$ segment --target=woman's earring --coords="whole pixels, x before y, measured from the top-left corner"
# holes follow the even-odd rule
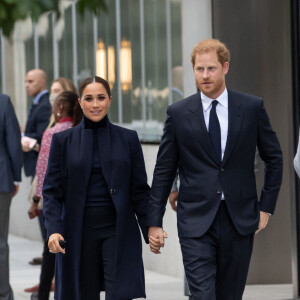
[[[58,112],[55,114],[59,117],[61,117],[61,113],[59,112]]]

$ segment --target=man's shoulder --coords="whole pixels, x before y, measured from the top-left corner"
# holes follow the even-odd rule
[[[177,102],[176,102],[169,106],[169,110],[170,109],[174,111],[182,111],[182,109],[184,109],[188,107],[192,104],[201,100],[199,93],[196,93]]]
[[[10,108],[12,108],[12,104],[9,96],[5,94],[0,93],[0,104],[1,108],[0,111],[0,115],[1,115],[12,112],[14,110]]]
[[[10,102],[10,97],[8,95],[0,93],[0,99],[1,103],[6,103]]]
[[[241,101],[245,104],[254,104],[261,103],[262,99],[261,97],[255,95],[242,92],[238,91],[230,90],[228,90],[228,98],[230,102],[230,99],[233,99],[237,101]]]
[[[42,95],[39,101],[39,105],[42,106],[48,106],[52,107],[51,106],[49,99],[49,92],[46,92],[46,93]]]

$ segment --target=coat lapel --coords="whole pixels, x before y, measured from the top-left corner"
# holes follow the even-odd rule
[[[85,191],[88,184],[91,172],[93,155],[93,134],[92,130],[84,128],[84,118],[83,118],[79,126],[80,132],[80,151],[79,156],[82,174],[83,175],[84,185],[83,184]]]
[[[105,127],[101,128],[100,129],[98,133],[98,147],[100,154],[100,158],[103,174],[108,185],[110,188],[111,179],[112,161],[112,156],[111,135],[111,124],[107,118],[107,123]]]
[[[239,98],[235,95],[229,90],[228,91],[228,130],[227,141],[224,155],[222,163],[223,166],[229,158],[233,151],[237,141],[241,129],[243,117],[242,103]]]
[[[196,137],[196,139],[200,144],[201,146],[206,152],[217,164],[221,164],[218,160],[215,155],[215,151],[214,149],[208,133],[204,118],[202,103],[200,95],[200,93],[197,93],[194,98],[191,99],[190,104],[188,109],[190,113],[189,118],[190,123]]]

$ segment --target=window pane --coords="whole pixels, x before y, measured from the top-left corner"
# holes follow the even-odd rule
[[[172,0],[171,3],[171,41],[172,47],[171,45],[172,53],[172,99],[174,103],[184,98],[183,91],[183,77],[182,54],[182,48],[181,44],[182,42],[181,35],[182,37],[181,30],[181,0]],[[196,87],[195,90],[196,93]]]
[[[111,88],[112,96],[113,100],[111,104],[109,113],[109,117],[111,121],[117,123],[118,121],[118,88],[117,67],[116,54],[117,56],[116,43],[116,10],[115,1],[107,1],[108,9],[108,13],[101,12],[98,18],[98,29],[97,27],[98,35],[96,57],[95,75],[105,78],[109,83]]]
[[[24,76],[30,70],[34,69],[35,65],[34,64],[35,55],[34,50],[34,41],[33,28],[33,24],[31,20],[27,19],[25,23],[20,26],[25,28],[27,29],[23,31],[26,32],[26,36],[24,37],[25,57],[25,72]],[[27,112],[29,108],[32,103],[33,99],[32,97],[27,96],[27,100],[26,104],[27,108],[26,110]]]
[[[70,1],[62,1],[65,8],[64,12],[59,21],[56,25],[56,33],[58,44],[58,52],[59,76],[68,78],[73,81],[73,60],[72,29],[72,9]]]
[[[47,76],[47,85],[50,89],[50,85],[53,79],[53,54],[52,31],[52,14],[50,13],[46,15],[41,17],[38,24],[38,29],[39,51],[39,67],[46,72]]]
[[[76,17],[77,25],[76,29],[77,33],[77,53],[78,75],[77,77],[78,81],[78,86],[82,80],[87,77],[91,76],[95,74],[94,57],[94,52],[93,29],[93,15],[90,11],[85,11],[83,18],[78,12]]]

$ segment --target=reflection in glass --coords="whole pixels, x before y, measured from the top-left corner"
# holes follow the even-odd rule
[[[115,51],[113,46],[109,46],[108,49],[108,81],[110,85],[111,90],[112,89],[115,82]]]
[[[106,53],[105,46],[102,40],[103,39],[99,39],[97,46],[96,59],[96,75],[103,78],[107,80],[107,76],[106,57]]]
[[[132,65],[131,46],[131,42],[124,39],[121,43],[120,56],[120,74],[122,90],[124,92],[128,92],[132,87]]]
[[[38,31],[39,53],[39,68],[40,68],[46,72],[47,76],[47,86],[50,87],[50,85],[53,79],[54,74],[53,73],[53,51],[52,28],[52,14],[48,14],[41,16],[38,23]]]
[[[73,62],[72,39],[72,11],[71,2],[63,1],[64,9],[60,21],[60,23],[56,25],[57,34],[58,50],[59,74],[59,76],[65,77],[73,80]],[[78,83],[74,82],[75,86]]]

